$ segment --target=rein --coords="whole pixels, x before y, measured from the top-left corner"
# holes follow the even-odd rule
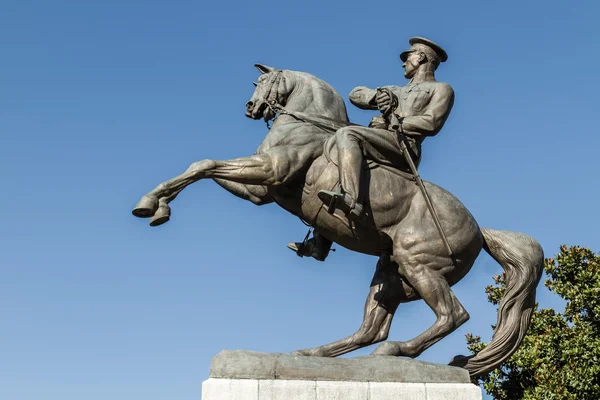
[[[334,132],[343,127],[348,126],[357,126],[359,125],[346,121],[338,120],[327,117],[314,115],[296,111],[292,111],[287,109],[278,103],[268,105],[272,111],[280,115],[287,115],[291,116],[299,121],[309,123],[324,130]],[[278,117],[277,115],[274,120]]]
[[[347,121],[343,121],[321,116],[314,115],[301,112],[288,110],[278,102],[279,88],[282,83],[285,84],[286,80],[282,70],[276,70],[272,77],[270,79],[268,84],[270,85],[263,100],[275,115],[272,121],[276,120],[279,115],[289,115],[302,122],[308,123],[325,130],[334,132],[338,129],[345,126],[356,125]],[[269,122],[267,120],[267,126],[270,130]]]

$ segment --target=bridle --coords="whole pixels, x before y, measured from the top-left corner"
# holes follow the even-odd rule
[[[280,112],[284,107],[279,103],[278,98],[279,92],[279,88],[281,84],[285,85],[285,77],[283,74],[283,70],[276,70],[270,78],[268,83],[269,87],[263,100],[264,100],[269,108],[276,114]]]
[[[277,119],[280,115],[289,115],[297,120],[311,124],[326,131],[334,132],[342,126],[355,125],[346,121],[336,120],[328,117],[311,115],[302,112],[289,110],[284,107],[279,100],[280,93],[279,89],[283,84],[285,90],[286,79],[282,69],[269,72],[270,77],[268,81],[260,84],[264,84],[269,85],[262,99],[269,109],[273,112],[274,116],[273,121]],[[267,128],[270,129],[269,122],[266,120]]]

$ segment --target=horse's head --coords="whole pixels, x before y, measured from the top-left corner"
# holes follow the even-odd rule
[[[276,113],[273,106],[280,105],[285,105],[288,96],[292,89],[290,82],[286,82],[285,72],[265,65],[255,64],[255,66],[262,74],[254,84],[255,90],[251,98],[246,104],[246,116],[253,119],[258,119],[262,118],[266,121],[270,120],[275,117]]]

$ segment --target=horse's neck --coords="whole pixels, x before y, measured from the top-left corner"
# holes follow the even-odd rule
[[[306,79],[306,77],[294,76],[294,87],[286,102],[286,109],[293,111],[314,115],[321,116],[337,120],[347,121],[348,119],[344,102],[342,98],[329,86],[313,77]]]

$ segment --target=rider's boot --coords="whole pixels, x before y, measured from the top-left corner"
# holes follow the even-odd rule
[[[320,190],[318,194],[319,199],[328,206],[329,213],[333,213],[337,207],[344,212],[349,218],[358,218],[362,216],[363,210],[363,206],[350,197],[348,194],[341,191],[336,191]]]
[[[294,251],[298,256],[303,257],[311,257],[319,261],[324,261],[327,257],[331,249],[332,241],[319,234],[315,231],[314,237],[304,242],[293,242],[289,243],[287,247]]]

